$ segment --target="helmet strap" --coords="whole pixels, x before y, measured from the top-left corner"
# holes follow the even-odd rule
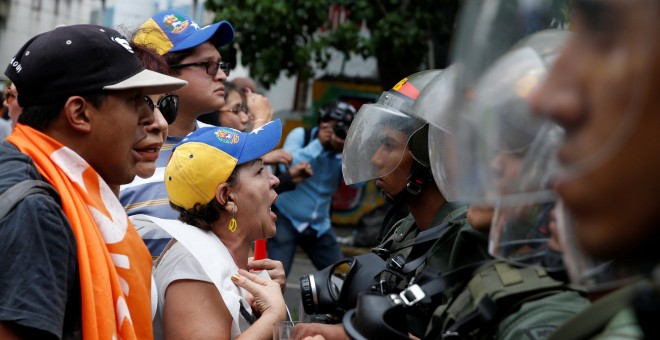
[[[424,188],[426,184],[433,181],[432,174],[429,168],[423,165],[415,160],[412,165],[410,173],[408,177],[408,183],[405,191],[409,194],[414,196],[419,195]]]

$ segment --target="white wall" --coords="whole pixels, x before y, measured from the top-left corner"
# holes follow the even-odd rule
[[[93,11],[101,11],[101,0],[10,0],[6,27],[0,30],[0,70],[4,71],[5,66],[22,45],[35,35],[52,29],[58,25],[79,24],[91,23]],[[110,13],[108,22],[102,20],[99,24],[115,27],[121,25],[130,30],[137,28],[140,24],[157,12],[169,8],[186,9],[192,12],[193,0],[105,0],[107,13]],[[200,24],[209,23],[214,16],[210,13],[203,11],[204,0],[198,0],[198,10],[196,14],[188,13],[196,17],[202,17]],[[0,79],[5,79],[4,75],[0,71]]]
[[[60,0],[56,11],[56,6],[57,1],[51,0],[10,0],[9,13],[5,29],[0,31],[0,69],[3,74],[5,66],[24,43],[34,36],[38,34],[52,29],[58,25],[78,23],[88,23],[90,19],[90,14],[93,7],[100,4],[100,0]],[[5,75],[0,75],[3,79]],[[35,6],[41,3],[41,6]]]

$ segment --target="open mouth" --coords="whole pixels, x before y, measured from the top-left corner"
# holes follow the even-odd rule
[[[161,147],[149,147],[151,148],[133,149],[136,151],[140,153],[157,153],[160,151]]]
[[[277,215],[272,211],[272,207],[273,206],[269,207],[269,214],[271,218],[273,221],[274,223],[277,219]]]
[[[269,214],[271,215],[271,219],[272,217],[273,221],[275,221],[277,220],[277,216],[272,210],[273,205],[277,199],[278,197],[278,195],[277,194],[269,207]]]
[[[151,147],[140,148],[136,148],[132,149],[139,155],[141,161],[155,161],[158,157],[161,146],[149,146]]]

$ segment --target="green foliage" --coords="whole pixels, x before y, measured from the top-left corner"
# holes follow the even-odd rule
[[[275,83],[282,71],[288,76],[299,75],[303,81],[314,76],[313,63],[320,68],[325,68],[331,58],[330,49],[334,48],[347,59],[354,55],[377,58],[379,82],[383,88],[389,88],[404,77],[431,66],[438,68],[445,67],[456,14],[461,0],[206,0],[206,7],[216,13],[216,20],[227,20],[233,24],[237,33],[235,45],[220,49],[224,59],[235,64],[236,47],[242,52],[242,61],[254,77],[267,87]],[[554,18],[546,27],[565,27],[569,16],[570,0],[551,0],[548,20]],[[329,21],[329,11],[332,5],[342,5],[348,12],[349,20],[333,27]],[[517,1],[504,2],[511,12],[517,10]],[[360,29],[365,23],[370,32],[370,37],[362,35]],[[433,46],[434,60],[429,60],[429,46]]]
[[[436,44],[447,45],[459,0],[250,0],[207,0],[206,7],[216,13],[216,20],[227,20],[234,25],[237,35],[234,45],[241,51],[243,64],[250,68],[251,74],[267,87],[276,81],[282,70],[288,76],[299,75],[303,80],[315,76],[310,66],[313,61],[320,68],[326,67],[330,58],[329,48],[333,48],[342,53],[345,59],[357,54],[365,57],[374,56],[378,60],[381,83],[385,87],[390,87],[400,79],[422,68],[428,55],[429,41],[433,40]],[[349,20],[330,29],[329,17],[329,9],[333,5],[343,5],[349,12]],[[231,62],[236,57],[232,46],[221,50],[223,57]],[[371,33],[370,38],[360,34],[360,28],[365,22]]]

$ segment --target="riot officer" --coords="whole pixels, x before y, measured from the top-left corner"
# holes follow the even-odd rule
[[[565,283],[553,279],[548,272],[562,273],[561,263],[545,260],[558,252],[554,222],[554,200],[548,185],[546,168],[549,160],[545,151],[556,145],[557,128],[534,119],[526,103],[529,86],[542,79],[558,48],[566,38],[563,32],[550,31],[538,33],[517,45],[490,67],[484,68],[474,83],[469,83],[460,68],[466,65],[457,64],[444,72],[425,89],[416,103],[414,112],[431,123],[429,138],[431,149],[450,147],[454,169],[432,172],[446,176],[435,180],[442,181],[453,176],[461,196],[480,207],[497,206],[490,229],[489,248],[496,261],[478,263],[450,272],[444,272],[436,278],[410,286],[400,295],[387,297],[389,303],[378,304],[373,296],[362,295],[356,311],[348,313],[343,322],[353,337],[405,336],[405,331],[391,326],[398,314],[409,310],[412,301],[422,303],[437,294],[449,295],[449,301],[438,306],[424,338],[522,338],[543,339],[587,304],[579,292],[569,289]],[[440,93],[453,93],[463,93],[452,105],[439,106],[437,100]],[[385,311],[380,319],[368,316],[360,308],[379,306]],[[431,164],[447,163],[446,157],[438,160],[431,151]],[[469,84],[469,91],[463,92],[459,85]],[[448,138],[447,130],[457,131]],[[447,79],[451,75],[457,79]]]
[[[660,101],[657,94],[660,83],[659,2],[652,0],[621,1],[577,0],[573,2],[575,34],[559,57],[548,79],[530,100],[535,111],[550,118],[566,129],[566,134],[557,153],[560,163],[556,176],[555,186],[566,208],[558,226],[565,236],[566,260],[573,282],[590,290],[594,304],[554,333],[553,339],[622,338],[656,339],[660,337],[657,321],[660,314],[660,282],[657,268],[660,258],[660,202],[658,198],[660,155],[657,151],[660,121]]]
[[[471,228],[466,222],[465,216],[467,207],[457,201],[450,183],[436,184],[431,173],[428,148],[428,126],[421,120],[410,116],[414,102],[422,89],[442,71],[433,70],[417,73],[405,78],[391,89],[383,93],[377,103],[363,105],[352,124],[345,143],[343,168],[344,180],[348,185],[376,179],[376,185],[389,200],[406,206],[410,213],[407,217],[397,222],[387,231],[383,240],[373,251],[386,260],[388,271],[380,276],[379,295],[399,290],[418,273],[432,255],[435,260],[434,265],[449,270],[488,257],[485,246],[485,235]],[[315,334],[321,334],[328,338],[347,337],[341,325],[319,325],[301,324],[296,327],[296,337]],[[424,329],[432,311],[409,311],[411,328],[416,328],[416,334],[423,335]],[[417,264],[403,268],[406,262],[410,263],[411,257],[415,258]],[[436,243],[446,245],[431,252],[431,246]],[[463,241],[460,247],[453,246],[457,239]],[[342,288],[350,287],[350,283],[343,282]],[[423,240],[417,239],[423,231]]]

